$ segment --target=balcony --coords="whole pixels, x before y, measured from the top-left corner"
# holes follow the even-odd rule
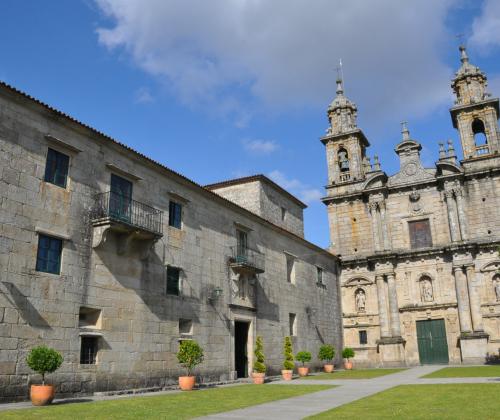
[[[489,147],[487,144],[483,144],[485,145],[476,146],[476,155],[479,156],[485,155],[489,154]]]
[[[339,182],[346,182],[350,180],[350,173],[348,172],[341,172],[339,176]]]
[[[132,239],[149,240],[155,241],[162,237],[162,218],[163,212],[150,206],[114,192],[105,192],[97,195],[94,207],[91,212],[91,219],[94,230],[93,243],[93,247],[96,248],[105,242],[108,231],[114,231],[123,236],[122,240],[118,241],[118,253],[123,253]]]
[[[255,273],[263,273],[265,270],[265,256],[258,251],[246,248],[236,246],[231,248],[231,256],[229,262],[230,267],[235,271]]]

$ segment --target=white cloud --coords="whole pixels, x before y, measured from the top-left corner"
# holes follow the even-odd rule
[[[122,49],[129,53],[136,65],[165,83],[185,104],[233,116],[238,122],[247,121],[252,112],[283,111],[311,106],[324,109],[334,95],[334,70],[340,56],[343,60],[347,94],[359,105],[364,122],[397,121],[408,115],[415,116],[430,112],[439,104],[450,101],[449,81],[452,71],[443,62],[443,50],[450,35],[446,33],[445,20],[454,0],[422,0],[418,1],[382,0],[371,2],[364,0],[238,0],[216,0],[206,1],[184,0],[95,0],[110,22],[98,28],[99,42],[110,49]]]
[[[142,87],[135,92],[135,99],[136,103],[145,104],[154,102],[154,98],[148,88]]]
[[[277,150],[279,146],[276,142],[267,140],[260,140],[256,139],[252,140],[246,139],[242,141],[242,143],[245,150],[251,153],[263,155],[268,155],[272,153]]]
[[[485,0],[482,7],[481,13],[478,17],[474,19],[472,26],[472,35],[469,40],[471,45],[481,48],[485,48],[500,46],[500,2],[497,0]]]
[[[318,189],[312,188],[308,185],[297,179],[289,178],[279,170],[274,170],[268,174],[269,178],[271,179],[283,188],[295,195],[306,204],[310,204],[312,202],[317,201],[323,196],[322,191]]]

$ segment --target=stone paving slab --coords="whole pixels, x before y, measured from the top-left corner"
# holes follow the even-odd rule
[[[313,384],[323,384],[342,385],[332,389],[287,399],[208,416],[201,418],[207,420],[269,419],[278,420],[297,420],[326,411],[368,396],[378,393],[396,386],[418,382],[420,377],[441,369],[443,366],[419,366],[396,373],[369,379],[347,380],[314,380]],[[278,381],[274,384],[286,384],[292,386],[296,384],[311,384],[311,380],[298,380],[290,381]],[[460,383],[459,379],[452,383]]]

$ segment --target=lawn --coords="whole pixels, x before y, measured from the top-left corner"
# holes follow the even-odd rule
[[[399,386],[377,394],[311,417],[309,419],[350,419],[359,418],[364,420],[371,419],[403,418],[416,419],[487,419],[500,418],[500,384],[447,384],[445,385],[407,385]]]
[[[424,378],[453,378],[476,377],[500,377],[500,365],[494,365],[492,366],[478,366],[456,367],[450,367],[444,368],[422,377]]]
[[[355,369],[351,370],[334,371],[333,373],[323,373],[315,375],[308,376],[300,379],[322,380],[345,379],[367,379],[374,378],[391,374],[399,372],[406,369]]]
[[[1,420],[12,419],[48,419],[52,420],[63,419],[138,419],[143,418],[160,419],[190,419],[195,417],[227,411],[315,392],[331,388],[327,385],[243,385],[208,389],[162,395],[125,398],[103,401],[65,404],[29,409],[22,409],[0,412]]]

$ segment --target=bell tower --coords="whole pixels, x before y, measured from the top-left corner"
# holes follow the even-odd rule
[[[500,134],[497,121],[499,117],[499,98],[490,98],[491,94],[486,92],[487,82],[487,77],[479,68],[471,64],[464,46],[460,46],[461,62],[461,67],[456,73],[451,85],[456,97],[455,106],[450,111],[454,128],[458,129],[462,146],[464,161],[475,160],[479,158],[485,158],[500,153]]]
[[[358,182],[365,179],[365,175],[366,157],[365,152],[369,143],[362,131],[357,126],[357,106],[344,95],[343,82],[338,77],[337,84],[336,96],[329,106],[327,112],[329,123],[326,134],[321,140],[326,147],[328,171],[328,185],[331,186],[340,184]]]

